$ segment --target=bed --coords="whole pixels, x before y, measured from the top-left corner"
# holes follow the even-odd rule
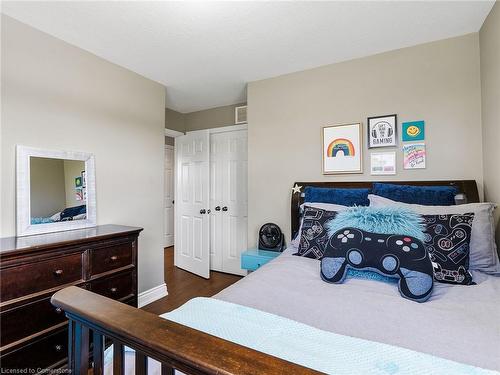
[[[422,304],[402,299],[394,285],[373,280],[351,278],[341,285],[330,285],[319,278],[319,260],[293,256],[297,249],[289,248],[268,264],[210,299],[197,299],[160,318],[73,287],[57,293],[52,302],[65,310],[70,320],[71,367],[77,373],[85,373],[90,347],[93,352],[95,373],[124,373],[173,373],[174,368],[186,373],[268,374],[325,372],[342,374],[357,373],[397,374],[402,373],[495,373],[500,370],[500,277],[472,271],[476,285],[460,286],[437,283],[429,300]],[[479,202],[475,181],[406,182],[406,184],[431,185],[454,184],[469,202]],[[297,232],[299,224],[298,216],[303,194],[292,195],[291,210],[292,235]],[[103,336],[113,339],[113,353],[104,353]],[[371,184],[363,183],[328,183],[328,186],[357,187]],[[324,186],[326,183],[297,183],[301,186]],[[146,362],[146,356],[159,361]],[[238,333],[238,328],[247,329],[246,333]],[[98,344],[89,346],[90,340]],[[106,356],[110,359],[106,368]]]

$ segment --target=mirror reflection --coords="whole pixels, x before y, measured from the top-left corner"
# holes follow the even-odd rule
[[[85,162],[80,160],[71,160],[52,158],[35,157],[30,156],[30,212],[31,224],[42,224],[66,221],[79,220],[85,220],[87,212],[86,197],[86,179]]]

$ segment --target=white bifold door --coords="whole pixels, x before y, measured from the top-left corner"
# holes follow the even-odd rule
[[[205,278],[209,278],[210,264],[209,248],[210,244],[209,230],[210,222],[208,211],[209,199],[209,156],[210,138],[208,130],[190,132],[183,136],[176,137],[176,177],[175,222],[175,234],[174,261],[175,265]]]
[[[240,268],[240,258],[241,252],[247,249],[247,130],[229,131],[210,134],[210,172],[211,186],[210,191],[211,223],[210,227],[211,239],[210,253],[211,269],[223,272],[242,275],[247,273]]]
[[[247,274],[240,267],[240,255],[247,247],[247,129],[230,127],[227,131],[223,128],[219,129],[190,132],[185,135],[176,138],[176,171],[177,175],[176,196],[175,249],[175,265],[208,279],[210,269],[233,274]]]

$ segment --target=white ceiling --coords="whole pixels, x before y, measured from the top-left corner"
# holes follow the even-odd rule
[[[246,82],[262,79],[381,52],[478,31],[495,1],[357,2],[147,2],[104,1],[99,2],[3,2],[2,12],[32,26],[167,86],[167,106],[178,111],[187,112],[246,101]]]

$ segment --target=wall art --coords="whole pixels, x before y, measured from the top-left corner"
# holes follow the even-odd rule
[[[362,123],[353,123],[355,124],[335,125],[322,128],[322,140],[323,138],[322,152],[323,174],[361,173],[362,173]]]
[[[403,145],[403,165],[404,169],[422,169],[426,168],[426,148],[424,143],[416,143],[414,144],[407,144]]]
[[[413,121],[411,122],[406,122],[402,123],[402,139],[404,142],[413,141],[421,141],[425,140],[425,121]]]
[[[393,147],[397,145],[397,114],[392,114],[394,115],[389,115],[373,117],[368,117],[368,148],[389,147]]]
[[[377,153],[375,152],[370,154],[371,164],[371,175],[396,175],[396,152],[383,152]]]

